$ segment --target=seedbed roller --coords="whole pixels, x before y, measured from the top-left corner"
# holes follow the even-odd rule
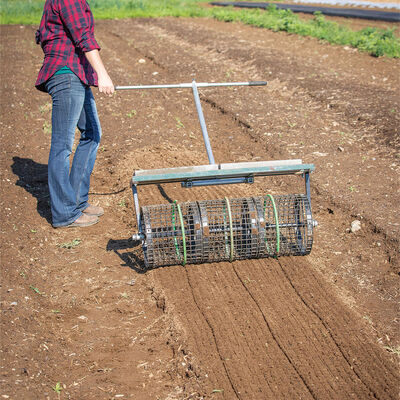
[[[209,162],[207,165],[134,171],[131,182],[137,221],[138,232],[132,236],[133,240],[142,242],[144,261],[147,268],[171,265],[241,260],[242,259],[296,255],[307,255],[311,251],[313,239],[313,228],[318,224],[312,219],[310,189],[310,173],[315,169],[313,164],[303,164],[300,159],[292,160],[266,161],[217,164],[214,159],[197,88],[236,86],[264,86],[267,82],[199,83],[194,82],[166,85],[130,86],[117,86],[116,90],[133,90],[176,88],[191,88],[192,90]],[[253,183],[256,177],[271,176],[278,175],[298,175],[304,179],[305,187],[305,194],[274,195],[268,194],[263,196],[209,200],[143,206],[139,207],[138,186],[176,182],[180,182],[182,187],[189,188],[201,186],[247,183]]]

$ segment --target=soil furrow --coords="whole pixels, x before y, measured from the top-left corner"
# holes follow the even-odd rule
[[[195,297],[199,299],[199,306],[212,327],[217,342],[223,344],[219,351],[224,359],[228,370],[240,396],[244,398],[258,398],[262,393],[265,398],[279,398],[292,397],[296,393],[306,393],[296,384],[289,384],[289,382],[302,382],[293,368],[288,362],[266,328],[259,311],[248,300],[248,296],[234,276],[231,267],[227,264],[222,263],[217,265],[193,267],[188,268],[191,279]],[[185,311],[178,311],[181,305],[181,299],[173,295],[180,286],[181,277],[175,276],[174,283],[174,293],[165,279],[169,274],[164,271],[157,271],[157,275],[166,293],[166,298],[180,314]],[[213,366],[215,359],[207,348],[198,348],[203,356],[214,359],[211,364],[204,361],[203,365],[210,377],[221,373]],[[191,322],[186,328],[196,337],[195,343],[208,342],[197,338],[207,334],[205,330],[196,331],[191,328]],[[243,312],[251,319],[242,319]],[[249,376],[253,377],[250,382],[244,383]],[[283,378],[282,371],[288,378]],[[218,302],[219,307],[212,306]],[[185,302],[184,309],[189,306]],[[268,342],[268,350],[264,344]],[[281,389],[277,391],[277,383]],[[226,393],[227,399],[230,393]]]
[[[204,321],[208,326],[211,332],[217,353],[220,359],[229,382],[231,388],[235,396],[238,400],[242,398],[239,394],[230,375],[224,359],[221,354],[218,344],[217,338],[213,327],[207,317],[204,313],[200,307],[198,302],[196,299],[187,269],[185,270],[188,284],[189,285],[193,300],[195,304],[202,316]]]
[[[398,125],[393,118],[389,118],[388,110],[378,108],[373,111],[377,114],[372,115],[373,99],[382,97],[387,98],[393,106],[399,106],[399,100],[396,90],[390,87],[384,89],[375,86],[373,78],[362,82],[350,79],[344,83],[338,80],[334,72],[316,68],[315,64],[304,63],[304,60],[293,57],[280,57],[276,54],[272,57],[271,50],[264,47],[262,43],[255,41],[249,42],[237,39],[237,34],[227,31],[224,40],[220,40],[217,31],[203,24],[202,29],[197,30],[193,36],[193,27],[189,24],[170,24],[166,21],[157,21],[151,25],[156,25],[171,32],[178,37],[188,42],[188,48],[201,44],[209,49],[216,51],[233,60],[246,64],[251,58],[251,65],[261,70],[265,68],[265,58],[269,59],[269,72],[276,75],[283,76],[291,83],[302,88],[323,103],[324,106],[331,104],[348,116],[354,116],[354,111],[370,124],[377,127],[383,134],[389,146],[398,146]],[[319,76],[324,76],[324,87],[320,88],[316,79]],[[357,102],[354,98],[354,92],[360,94]],[[300,80],[296,71],[302,71]],[[392,79],[396,79],[394,74]]]
[[[329,288],[324,284],[316,277],[315,272],[311,271],[303,260],[299,261],[296,260],[296,268],[293,268],[293,262],[286,260],[280,260],[281,270],[306,307],[318,318],[329,333],[343,357],[354,372],[373,395],[377,398],[396,398],[396,392],[391,393],[387,391],[390,382],[397,379],[398,372],[390,365],[386,365],[386,373],[382,376],[376,377],[374,371],[379,370],[385,367],[381,364],[382,360],[378,353],[375,345],[368,346],[368,349],[364,348],[360,348],[357,344],[363,341],[363,330],[359,323],[353,320],[348,311],[343,309],[339,312],[327,312],[327,310],[333,311],[338,305],[335,296],[330,297],[331,292]],[[370,369],[359,368],[359,366],[364,365],[365,358],[369,358]],[[344,341],[343,328],[348,328],[350,335]],[[311,291],[302,285],[313,286],[315,291]],[[318,294],[319,300],[315,301],[316,291]],[[308,276],[305,275],[304,270],[306,270]],[[299,274],[299,269],[302,270]]]
[[[293,367],[307,389],[310,393],[313,399],[317,399],[318,398],[315,394],[313,390],[307,383],[307,382],[293,363],[284,349],[280,344],[278,339],[274,334],[266,317],[262,310],[260,305],[251,292],[247,287],[242,279],[238,273],[234,265],[233,268],[235,274],[241,283],[243,287],[248,293],[251,298],[254,302],[256,306],[259,310],[274,340],[288,361]]]
[[[263,314],[270,322],[272,330],[291,360],[318,398],[330,397],[328,398],[368,397],[368,391],[363,388],[363,384],[356,377],[351,367],[347,365],[334,341],[329,339],[329,333],[322,324],[311,315],[310,311],[300,304],[300,300],[284,280],[284,276],[279,270],[279,265],[275,262],[268,267],[261,262],[259,266],[255,261],[251,274],[246,276],[249,272],[238,269],[238,273],[249,280],[253,280],[253,284],[249,283],[247,287],[256,300],[260,302]],[[319,387],[319,381],[329,382],[331,389]],[[338,382],[331,377],[339,377],[340,381],[347,382],[343,387],[338,387]],[[293,351],[293,339],[297,341],[296,352]],[[314,294],[314,287],[309,285],[307,289]],[[286,268],[294,268],[292,264],[286,262]],[[340,313],[340,309],[330,311],[334,314]],[[313,301],[320,301],[317,297]],[[342,331],[341,335],[348,335]],[[308,271],[304,270],[304,275]]]

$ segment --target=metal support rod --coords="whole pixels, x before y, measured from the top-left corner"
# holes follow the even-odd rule
[[[141,224],[140,213],[140,209],[137,190],[137,186],[138,185],[134,184],[132,186],[131,184],[133,194],[135,209],[136,216],[137,222],[138,233],[139,235],[143,235],[143,232]]]
[[[156,226],[151,233],[152,239],[161,238],[167,238],[181,236],[182,234],[182,230],[178,228],[169,227],[159,232]],[[301,222],[297,223],[280,223],[278,228],[303,228],[307,227],[307,223]],[[213,226],[208,228],[209,232],[213,234],[227,232],[227,227],[223,226],[215,227]],[[232,231],[236,233],[239,232],[245,232],[249,229],[245,226],[232,226]],[[265,226],[265,230],[276,230],[276,224],[269,224]]]
[[[204,117],[198,92],[197,87],[195,80],[193,80],[192,85],[192,89],[195,102],[199,120],[207,153],[208,158],[211,165],[215,164],[215,162],[207,130]]]
[[[190,181],[183,181],[181,182],[181,186],[185,188],[189,188],[203,186],[225,185],[228,184],[237,184],[246,183],[250,184],[254,183],[254,177],[251,176],[249,177],[224,178],[205,179]]]
[[[311,205],[311,200],[310,183],[310,174],[309,172],[305,172],[304,174],[305,184],[305,188],[307,197],[310,205]]]

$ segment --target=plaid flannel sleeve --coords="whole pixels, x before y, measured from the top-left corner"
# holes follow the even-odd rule
[[[96,49],[100,50],[100,47],[94,37],[94,29],[93,25],[94,23],[92,14],[86,0],[60,0],[60,16],[64,25],[68,30],[71,36],[75,46],[82,50],[83,52],[87,52]]]

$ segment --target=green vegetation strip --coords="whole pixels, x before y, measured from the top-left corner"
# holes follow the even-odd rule
[[[283,31],[304,36],[310,36],[334,44],[351,46],[374,56],[385,56],[395,58],[400,58],[400,38],[394,35],[394,29],[367,28],[357,31],[351,30],[334,22],[328,21],[320,14],[316,12],[313,19],[303,19],[289,10],[279,10],[272,6],[265,10],[222,8],[205,7],[203,3],[196,0],[88,0],[96,19],[109,19],[147,17],[211,17],[221,21],[230,22],[238,22],[275,31]],[[38,24],[43,10],[44,0],[1,0],[0,5],[0,24]]]

